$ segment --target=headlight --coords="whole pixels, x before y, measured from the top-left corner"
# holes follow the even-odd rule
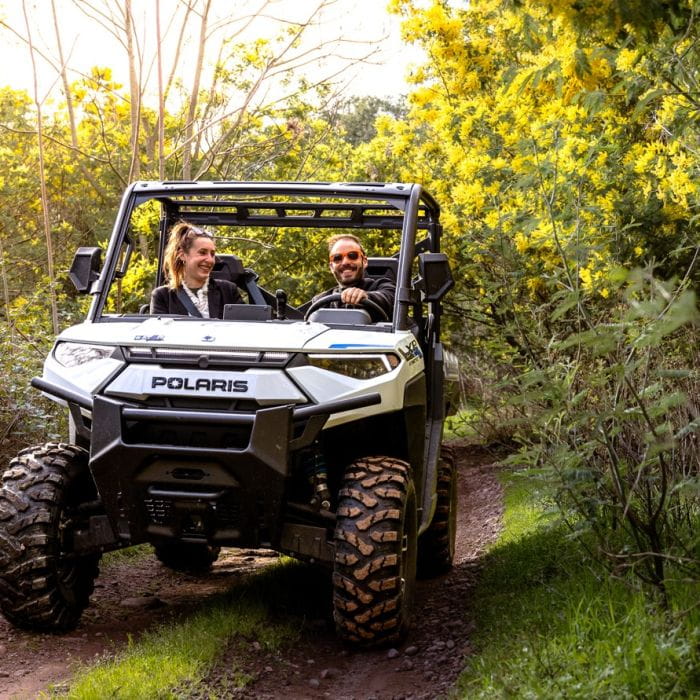
[[[310,365],[357,379],[370,379],[389,372],[400,364],[397,356],[392,354],[383,355],[357,355],[353,356],[325,355],[308,355]]]
[[[58,363],[67,368],[79,366],[94,361],[110,357],[115,350],[114,346],[96,345],[68,342],[64,342],[57,344],[54,352],[54,356]]]

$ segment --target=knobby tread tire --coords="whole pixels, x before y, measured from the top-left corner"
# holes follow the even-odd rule
[[[3,474],[0,492],[0,609],[11,623],[21,628],[49,632],[68,631],[76,626],[94,588],[94,581],[98,574],[99,553],[74,558],[70,551],[73,520],[76,516],[75,505],[95,497],[88,468],[88,453],[82,448],[61,443],[50,443],[25,449],[11,461],[9,469]]]
[[[335,534],[335,561],[333,577],[333,606],[337,633],[342,640],[364,647],[379,646],[399,640],[407,631],[412,607],[416,570],[416,498],[409,465],[398,459],[386,457],[366,457],[353,462],[347,469],[339,494]]]
[[[418,577],[423,578],[429,578],[447,573],[451,568],[454,561],[457,518],[457,478],[455,464],[454,451],[448,446],[442,445],[439,458],[437,481],[437,499],[436,508],[432,522],[426,531],[420,536],[418,544]]]
[[[205,573],[210,570],[220,553],[220,547],[209,545],[205,543],[175,542],[166,542],[153,545],[155,554],[159,561],[165,566],[175,571],[190,573]]]

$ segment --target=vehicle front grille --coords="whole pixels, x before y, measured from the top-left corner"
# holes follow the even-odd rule
[[[128,363],[146,363],[151,364],[155,362],[162,366],[170,366],[186,368],[196,367],[200,369],[213,368],[224,370],[238,370],[252,368],[282,368],[291,363],[305,362],[304,355],[299,355],[282,351],[218,350],[204,350],[200,348],[177,348],[137,346],[123,348],[125,358]]]
[[[218,498],[204,502],[196,497],[196,492],[192,492],[190,500],[175,496],[171,498],[164,496],[144,498],[147,520],[153,525],[172,528],[174,532],[181,534],[193,534],[197,535],[208,534],[215,532],[236,530],[240,526],[241,516],[240,493],[236,490],[228,490]],[[196,522],[192,517],[192,513],[196,513]],[[191,500],[192,508],[187,507]],[[197,527],[192,526],[194,522],[198,523]]]
[[[126,444],[138,445],[142,444],[219,449],[243,449],[248,446],[252,429],[251,425],[232,426],[204,425],[196,423],[179,422],[175,424],[168,422],[126,421],[123,432],[123,439]]]
[[[178,397],[162,396],[153,396],[141,401],[134,401],[135,404],[156,408],[162,408],[188,410],[230,411],[249,412],[255,412],[263,406],[253,399],[238,399],[207,397],[192,397],[184,396]]]
[[[156,498],[146,498],[144,502],[149,520],[153,523],[159,525],[167,524],[172,521],[173,505],[171,500]]]

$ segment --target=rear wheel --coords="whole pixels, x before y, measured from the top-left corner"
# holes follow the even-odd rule
[[[419,537],[418,550],[418,575],[423,578],[428,578],[446,573],[452,567],[455,551],[457,520],[457,478],[454,460],[454,454],[452,448],[442,445],[438,465],[437,488],[437,499],[436,508],[433,519],[428,529]]]
[[[377,646],[399,640],[408,629],[415,587],[417,523],[415,492],[408,463],[389,457],[370,457],[357,460],[347,468],[339,497],[335,534],[336,553],[333,580],[334,591],[333,598],[334,616],[338,635],[343,640],[364,646]]]
[[[28,629],[52,632],[70,630],[76,626],[93,590],[100,554],[77,556],[73,553],[73,534],[82,525],[79,505],[95,499],[95,490],[88,468],[88,455],[84,449],[71,445],[50,443],[24,450],[11,462],[10,467],[3,475],[0,493],[0,607],[8,620],[14,625]]]
[[[174,541],[154,545],[155,554],[159,561],[167,567],[176,571],[191,573],[203,573],[209,571],[219,555],[220,547],[212,546],[205,543],[194,543]]]

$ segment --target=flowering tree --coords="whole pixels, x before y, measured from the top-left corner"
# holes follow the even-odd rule
[[[424,180],[445,205],[446,242],[459,269],[460,295],[452,309],[470,375],[492,371],[507,382],[508,433],[529,446],[528,459],[558,485],[561,507],[598,534],[599,545],[616,567],[629,567],[664,593],[665,563],[670,553],[697,573],[692,532],[681,536],[682,522],[698,518],[698,500],[690,498],[700,457],[695,442],[700,412],[693,401],[698,389],[697,334],[691,323],[699,317],[692,287],[698,283],[698,192],[700,157],[697,120],[698,4],[695,0],[627,2],[620,0],[474,0],[462,3],[437,0],[426,6],[395,0],[392,8],[403,16],[404,38],[422,44],[430,60],[414,71],[408,122],[381,119],[377,138],[365,152],[362,166],[369,173],[384,160],[401,162],[401,178]],[[480,411],[493,414],[501,395],[492,386]],[[621,544],[609,526],[615,521],[629,537]]]
[[[697,30],[690,3],[643,3],[633,12],[625,2],[557,2],[478,0],[461,9],[451,9],[451,3],[435,2],[426,11],[399,0],[393,4],[404,16],[404,37],[424,44],[431,61],[414,72],[411,121],[421,126],[412,132],[423,134],[410,161],[403,164],[447,199],[449,228],[470,232],[460,240],[464,258],[479,264],[472,272],[475,277],[498,262],[489,259],[483,245],[499,258],[505,236],[525,273],[520,280],[522,292],[540,293],[549,275],[563,263],[571,284],[603,298],[610,294],[615,267],[636,265],[652,259],[671,271],[665,256],[679,248],[679,235],[689,242],[697,240],[695,213],[698,189],[697,129],[691,116],[697,111],[695,75]],[[402,136],[404,125],[385,125]]]

